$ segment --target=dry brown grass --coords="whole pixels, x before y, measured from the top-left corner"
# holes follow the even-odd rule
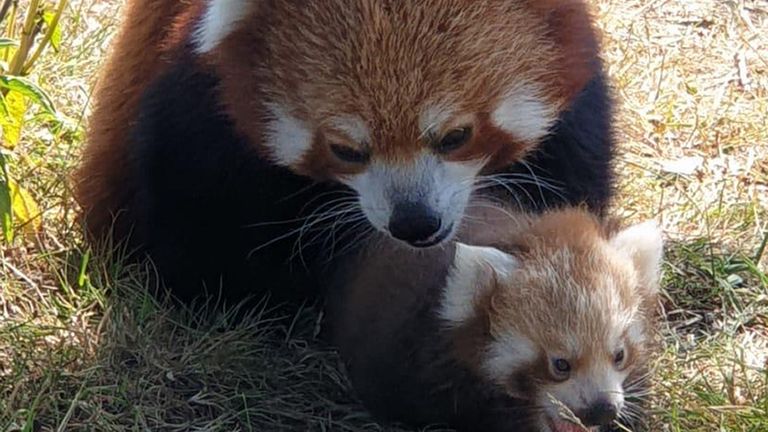
[[[655,218],[661,221],[673,245],[668,256],[664,332],[666,351],[658,362],[656,396],[657,426],[659,430],[768,430],[768,391],[766,380],[768,288],[765,272],[766,257],[759,248],[768,233],[768,72],[768,1],[621,1],[599,0],[595,4],[605,36],[605,56],[621,103],[619,131],[624,151],[619,170],[624,179],[617,210],[631,218]]]
[[[170,312],[143,294],[142,270],[105,265],[79,249],[80,237],[67,179],[82,145],[83,121],[98,65],[115,26],[121,1],[74,0],[64,23],[65,41],[60,54],[48,56],[37,74],[69,121],[54,131],[32,118],[13,165],[14,173],[44,206],[45,231],[0,251],[0,430],[296,430],[378,430],[354,403],[334,355],[317,347],[314,337],[315,315],[310,309],[299,314],[293,325],[270,323],[256,313],[235,325],[228,314]],[[606,61],[620,102],[618,131],[623,152],[618,169],[623,179],[616,211],[630,219],[660,219],[671,241],[666,268],[662,351],[656,362],[653,412],[655,431],[768,431],[768,279],[764,270],[768,260],[759,248],[767,234],[768,192],[768,1],[668,0],[592,0],[604,37]],[[118,291],[120,301],[107,299]]]

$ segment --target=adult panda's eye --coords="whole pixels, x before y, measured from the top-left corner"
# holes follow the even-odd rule
[[[440,153],[448,153],[459,149],[469,141],[472,135],[472,127],[463,127],[451,131],[442,138],[436,147],[436,150]]]
[[[623,367],[626,359],[626,351],[622,348],[617,351],[614,355],[614,362],[616,366],[616,367],[621,368]]]
[[[357,150],[350,147],[340,145],[332,144],[330,148],[335,157],[342,161],[347,163],[360,164],[365,164],[369,162],[370,158],[370,153],[365,151]]]

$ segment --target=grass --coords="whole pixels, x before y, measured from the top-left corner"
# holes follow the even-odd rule
[[[54,130],[32,115],[21,144],[10,158],[14,176],[42,204],[44,229],[0,250],[0,431],[231,430],[387,430],[374,424],[354,401],[335,353],[322,348],[316,339],[317,312],[311,307],[281,321],[266,318],[262,309],[220,311],[212,305],[201,305],[195,310],[171,310],[143,294],[147,268],[122,268],[102,262],[97,255],[83,249],[68,177],[81,150],[90,94],[102,56],[115,29],[120,1],[73,0],[63,20],[64,40],[59,54],[47,53],[35,74],[69,121]],[[622,150],[618,168],[622,181],[615,211],[631,220],[657,218],[669,236],[660,337],[662,348],[654,363],[653,431],[768,431],[768,282],[765,244],[768,226],[768,1],[670,0],[592,0],[604,36],[605,58],[619,100],[617,131]],[[235,313],[246,317],[234,323]]]

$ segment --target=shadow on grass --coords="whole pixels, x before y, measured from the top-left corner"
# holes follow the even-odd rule
[[[0,325],[0,431],[156,430],[161,431],[279,431],[300,430],[369,431],[399,431],[403,429],[378,427],[356,402],[337,356],[318,339],[321,314],[315,305],[289,311],[264,306],[266,302],[230,307],[212,302],[186,308],[172,307],[148,294],[149,266],[123,268],[91,258],[88,254],[72,251],[58,257],[61,289],[47,294],[46,305],[39,308],[43,316],[12,319]]]

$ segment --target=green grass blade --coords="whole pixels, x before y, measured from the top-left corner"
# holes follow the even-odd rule
[[[5,157],[1,150],[0,152],[0,227],[6,242],[10,243],[13,239],[12,214],[12,203],[10,189],[10,183],[7,170]]]
[[[10,38],[6,38],[2,37],[4,38],[0,38],[0,49],[12,47],[18,47],[20,43],[16,40]]]

